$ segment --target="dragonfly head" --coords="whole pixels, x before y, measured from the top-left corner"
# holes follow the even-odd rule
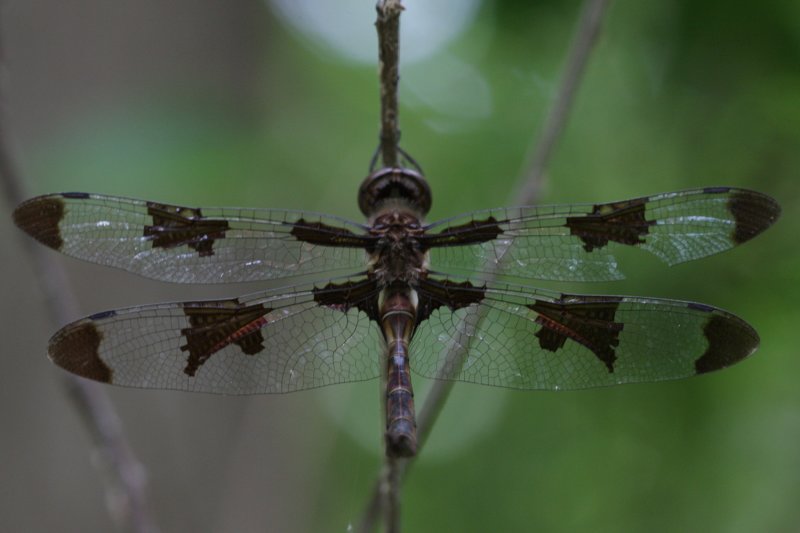
[[[372,216],[383,207],[387,201],[402,201],[421,218],[427,214],[431,207],[432,199],[430,188],[424,176],[418,171],[400,167],[393,167],[380,169],[367,176],[360,186],[358,199],[360,208],[363,214],[368,217]]]

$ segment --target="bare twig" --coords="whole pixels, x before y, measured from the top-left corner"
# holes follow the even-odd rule
[[[399,79],[399,28],[400,16],[404,8],[399,0],[379,0],[376,6],[377,14],[376,26],[378,35],[379,55],[381,114],[380,151],[383,167],[394,167],[398,165],[399,157],[399,145],[398,102],[397,91]]]
[[[400,533],[400,511],[399,498],[401,479],[401,460],[403,465],[407,461],[396,458],[389,458],[386,464],[387,471],[385,477],[384,490],[386,491],[386,495],[384,499],[386,507],[384,511],[386,527],[386,533]]]
[[[586,0],[573,38],[564,73],[555,102],[549,112],[546,122],[539,139],[535,144],[535,151],[522,185],[514,197],[513,205],[530,205],[536,202],[546,168],[565,125],[590,54],[594,47],[609,0]],[[424,443],[455,382],[446,378],[454,373],[452,368],[459,368],[468,350],[468,342],[457,342],[448,357],[448,362],[443,367],[448,373],[435,381],[420,411],[418,419],[418,428],[421,444]],[[484,281],[490,283],[495,277],[497,271],[502,268],[502,262],[484,267]],[[477,319],[467,316],[462,323],[462,327],[469,321],[477,325],[485,318],[479,315]]]
[[[556,99],[549,112],[547,118],[532,155],[526,157],[526,174],[515,196],[515,205],[531,205],[537,197],[543,180],[545,170],[548,166],[556,145],[565,126],[590,55],[599,36],[604,16],[611,0],[585,0],[579,21],[572,39],[570,51]]]
[[[545,171],[565,125],[589,57],[597,40],[603,18],[610,0],[586,0],[573,38],[556,99],[549,113],[530,160],[523,184],[514,196],[513,205],[529,205],[535,203]],[[434,382],[417,416],[419,445],[420,450],[424,449],[424,444],[455,382],[447,378],[456,374],[468,350],[469,341],[452,343],[454,347],[447,356],[448,360],[442,367],[447,372]],[[362,531],[372,531],[375,523],[370,521],[371,511],[381,499],[380,482],[376,484],[362,521]],[[460,335],[468,335],[468,330],[476,328],[485,317],[479,310],[465,316],[461,323]],[[500,265],[486,266],[483,280],[489,283],[493,280]],[[398,484],[403,479],[410,463],[404,460],[398,467]]]
[[[82,418],[102,460],[101,466],[107,480],[106,489],[106,501],[112,518],[120,528],[141,533],[154,533],[158,530],[147,502],[145,470],[135,456],[125,438],[120,420],[106,394],[95,384],[64,373],[64,386],[73,406]],[[65,273],[59,264],[46,257],[41,246],[35,246],[33,239],[23,239],[22,242],[31,259],[36,275],[46,299],[46,306],[53,323],[62,324],[78,315],[78,307]],[[6,128],[5,100],[0,100],[0,184],[7,202],[11,205],[17,205],[25,199],[24,187],[14,160]],[[7,70],[1,38],[0,41],[0,96],[4,95]]]
[[[375,530],[380,514],[383,513],[386,533],[400,533],[399,495],[400,487],[408,463],[407,459],[393,458],[387,458],[383,465],[382,471],[377,480],[368,506],[365,510],[357,530],[360,533],[369,533]]]

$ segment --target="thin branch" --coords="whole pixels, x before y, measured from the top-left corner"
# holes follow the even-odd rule
[[[376,481],[369,504],[365,510],[357,530],[360,533],[372,533],[375,529],[382,512],[384,518],[386,533],[400,533],[400,517],[399,496],[400,488],[408,463],[408,459],[392,458],[387,458],[383,465],[382,470]]]
[[[102,469],[106,478],[106,502],[111,516],[120,529],[130,530],[140,533],[155,533],[159,531],[147,498],[147,476],[145,468],[138,460],[128,443],[124,434],[122,423],[107,395],[100,386],[68,374],[64,382],[68,395],[90,434],[95,447],[100,453],[102,461]]]
[[[561,83],[555,101],[550,110],[532,156],[526,157],[528,170],[525,178],[515,196],[515,205],[529,205],[535,203],[548,165],[566,124],[590,56],[597,41],[610,0],[586,0],[583,6],[579,21],[571,43],[570,50]]]
[[[377,14],[376,26],[378,35],[379,55],[381,115],[380,150],[383,167],[394,167],[398,165],[399,159],[399,140],[400,134],[398,120],[398,99],[397,95],[399,78],[399,28],[400,16],[404,8],[399,0],[379,0],[376,6]]]
[[[120,528],[141,533],[153,533],[158,531],[146,495],[146,473],[125,439],[120,420],[106,394],[95,384],[68,374],[64,374],[64,386],[74,408],[81,417],[102,460],[101,466],[106,480],[106,501],[111,517]],[[78,307],[65,273],[58,263],[46,256],[41,246],[35,246],[33,239],[22,239],[23,246],[31,258],[35,273],[45,296],[47,310],[53,323],[62,324],[74,318],[78,313]],[[17,205],[25,199],[24,187],[13,156],[6,127],[5,100],[0,100],[0,185],[7,202],[11,205]],[[0,96],[5,95],[7,69],[2,41],[0,37]]]
[[[385,527],[386,533],[400,533],[400,506],[399,497],[401,481],[401,464],[408,464],[405,460],[394,458],[389,458],[386,464],[386,472],[384,478],[384,487],[385,495],[384,500],[386,507],[384,510],[385,520]]]
[[[574,36],[557,96],[538,141],[523,185],[514,197],[513,205],[530,205],[536,202],[546,168],[565,126],[579,85],[590,55],[597,40],[604,15],[609,4],[609,0],[586,0]],[[422,443],[429,433],[455,381],[444,379],[436,379],[420,411],[418,419],[418,430]],[[457,342],[452,355],[454,361],[462,361],[468,349],[468,337],[465,342]],[[493,280],[498,269],[502,269],[502,262],[494,265],[487,265],[485,269],[485,279],[488,283]],[[483,317],[474,322],[477,326]],[[442,368],[452,368],[445,364]]]
[[[514,196],[513,205],[529,205],[535,203],[548,164],[565,125],[589,57],[594,48],[610,0],[586,0],[572,40],[558,93],[535,147],[523,185]],[[441,367],[447,371],[434,382],[418,414],[418,434],[421,451],[435,423],[455,382],[447,377],[456,375],[469,350],[469,332],[477,328],[485,316],[485,312],[477,311],[467,314],[461,322],[459,334],[463,342],[453,342],[454,348],[448,353],[446,362]],[[374,520],[370,521],[371,511],[381,499],[380,482],[376,484],[362,520],[362,531],[366,532],[374,530]],[[484,281],[490,284],[503,264],[487,265],[484,269]],[[401,483],[411,462],[405,461],[398,466],[398,483]]]

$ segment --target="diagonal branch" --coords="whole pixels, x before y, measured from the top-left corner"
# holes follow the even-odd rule
[[[574,35],[556,100],[550,110],[544,127],[535,146],[534,154],[522,186],[515,195],[513,205],[530,205],[536,203],[544,174],[565,125],[589,57],[594,47],[609,0],[586,0]],[[420,411],[418,419],[418,428],[421,444],[425,441],[455,382],[444,377],[435,381]],[[469,342],[457,342],[456,347],[448,357],[458,362],[463,361]],[[486,266],[484,280],[490,284],[503,264],[495,264]],[[477,326],[484,317],[480,316],[473,323]],[[446,363],[442,368],[451,368]],[[462,336],[467,333],[461,330]],[[456,369],[461,367],[456,363]]]
[[[590,56],[599,36],[604,18],[611,0],[585,0],[571,44],[561,83],[555,100],[550,110],[532,155],[526,156],[527,170],[525,177],[515,195],[514,205],[530,205],[536,203],[545,172],[565,127]]]
[[[101,467],[106,478],[106,499],[111,517],[120,528],[141,533],[154,533],[158,530],[146,497],[146,472],[126,441],[120,420],[106,394],[95,384],[65,373],[63,383],[67,396],[82,419],[102,460]],[[34,245],[33,239],[23,239],[23,245],[30,258],[45,298],[52,323],[62,324],[74,318],[78,313],[78,306],[64,271],[58,262],[50,261],[43,251],[43,247]],[[11,150],[6,125],[5,101],[0,100],[0,166],[0,186],[7,202],[11,205],[17,205],[25,199],[24,187]],[[6,81],[7,71],[2,40],[0,39],[0,72],[4,77],[0,82]],[[0,86],[0,96],[5,95],[5,82]]]
[[[530,205],[536,202],[545,171],[565,126],[590,55],[597,40],[610,0],[585,0],[572,41],[557,95],[535,147],[522,185],[514,197],[513,205]],[[424,445],[439,415],[454,384],[448,377],[453,374],[452,368],[460,368],[460,364],[465,358],[469,342],[454,342],[455,347],[447,356],[448,362],[441,366],[450,372],[434,382],[419,412],[417,419],[420,450],[424,449]],[[373,531],[381,495],[382,481],[377,481],[361,521],[361,532]],[[480,310],[466,316],[459,326],[459,336],[468,335],[469,324],[479,325],[484,317]],[[486,266],[484,279],[488,284],[495,278],[498,266]],[[398,465],[398,483],[402,482],[410,462],[404,461]]]

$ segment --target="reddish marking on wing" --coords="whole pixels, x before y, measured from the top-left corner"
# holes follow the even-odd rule
[[[259,330],[269,322],[264,316],[261,316],[235,331],[223,339],[211,348],[208,354],[209,356],[221,350],[231,344],[240,341],[245,337]]]
[[[582,336],[576,331],[548,317],[542,315],[538,315],[535,320],[536,323],[560,335],[564,335],[560,343],[562,347],[567,337],[585,346],[590,346],[589,340]]]
[[[199,305],[192,303],[184,304],[184,310],[191,326],[180,331],[188,339],[185,345],[181,346],[181,350],[189,352],[185,373],[190,376],[194,376],[197,370],[214,354],[231,344],[236,344],[245,355],[254,355],[264,350],[263,339],[259,330],[267,322],[263,317],[272,310],[260,304],[243,306],[235,299],[216,302],[206,302]]]
[[[563,347],[568,338],[586,347],[606,366],[609,372],[614,372],[614,363],[616,359],[615,349],[619,344],[619,334],[624,328],[624,324],[615,321],[616,310],[622,299],[617,297],[572,296],[563,296],[561,301],[548,302],[540,301],[527,306],[538,314],[534,321],[543,327],[534,335],[539,339],[540,348],[555,352]]]

